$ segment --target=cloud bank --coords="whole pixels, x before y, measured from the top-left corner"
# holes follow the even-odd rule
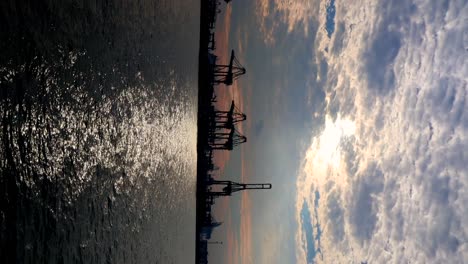
[[[325,27],[327,9],[323,8],[317,14],[323,29],[318,31],[315,44],[317,65],[327,63],[323,75],[327,104],[323,113],[327,119],[321,133],[312,138],[302,163],[297,181],[296,216],[298,227],[296,235],[297,263],[308,263],[307,247],[322,251],[312,260],[321,263],[358,263],[366,261],[370,263],[463,263],[468,257],[468,192],[468,105],[467,101],[468,87],[468,4],[464,1],[368,1],[355,5],[336,1],[336,30],[329,39]],[[312,226],[320,226],[323,234],[313,240],[314,247],[307,245],[311,240],[302,225],[304,200],[309,207]],[[300,20],[289,17],[285,21],[293,27],[307,25]]]
[[[321,7],[317,1],[303,0],[258,0],[256,3],[256,15],[260,26],[260,30],[263,34],[265,43],[272,44],[275,42],[276,34],[280,24],[285,24],[287,27],[287,31],[290,32],[294,30],[298,30],[303,31],[307,36],[311,18],[316,17]]]

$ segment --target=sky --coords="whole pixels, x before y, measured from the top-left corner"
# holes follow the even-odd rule
[[[213,239],[223,241],[224,245],[211,245],[210,260],[216,263],[464,263],[468,258],[468,187],[468,7],[467,1],[405,1],[401,0],[359,1],[358,5],[348,1],[262,0],[242,1],[233,0],[218,17],[216,53],[222,58],[233,48],[248,72],[231,87],[218,87],[220,109],[233,99],[248,116],[240,129],[248,138],[248,142],[229,153],[218,153],[217,162],[221,168],[218,177],[247,183],[272,182],[273,190],[243,192],[217,202],[215,216],[225,223],[215,231]]]

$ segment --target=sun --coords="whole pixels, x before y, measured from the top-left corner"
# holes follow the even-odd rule
[[[340,165],[342,157],[341,150],[340,146],[343,139],[350,136],[354,135],[356,128],[355,124],[352,120],[348,119],[342,119],[339,114],[335,121],[327,114],[325,122],[325,127],[323,131],[317,139],[316,143],[315,154],[316,161],[324,165],[329,166],[333,168],[338,168]]]
[[[310,194],[311,186],[323,186],[329,182],[336,184],[343,187],[347,183],[343,180],[342,173],[345,173],[345,166],[343,160],[343,150],[342,145],[344,139],[354,136],[356,131],[356,125],[354,121],[348,118],[342,118],[340,114],[335,119],[328,115],[325,115],[325,126],[319,135],[313,137],[310,147],[307,149],[302,167],[303,170],[300,178],[297,183],[299,189],[305,193]]]
[[[302,227],[302,213],[304,201],[319,215],[315,221],[319,221],[320,215],[326,215],[329,208],[327,204],[327,194],[332,190],[346,190],[348,180],[344,158],[345,151],[343,147],[344,140],[351,140],[356,134],[356,122],[347,117],[343,118],[339,113],[335,119],[329,115],[325,115],[325,123],[323,129],[319,134],[312,137],[310,145],[306,152],[296,184],[297,189],[296,198],[296,218],[298,222],[298,226]],[[298,241],[297,254],[303,260],[307,254],[304,246],[309,242],[304,242],[305,232],[302,228],[298,228],[296,234],[296,241]],[[318,192],[324,199],[317,197]],[[341,194],[341,191],[336,192]]]

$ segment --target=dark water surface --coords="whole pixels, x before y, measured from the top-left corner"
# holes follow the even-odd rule
[[[199,2],[194,0],[86,1],[2,0],[0,4],[0,190],[0,263],[191,263],[194,258],[195,215],[197,74],[199,19]]]

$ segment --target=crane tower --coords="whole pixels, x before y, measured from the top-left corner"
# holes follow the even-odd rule
[[[246,69],[242,66],[235,56],[234,50],[232,50],[231,55],[230,61],[228,65],[214,65],[213,74],[213,82],[217,84],[219,84],[232,85],[234,80],[238,79],[240,76],[245,74],[246,73]]]

